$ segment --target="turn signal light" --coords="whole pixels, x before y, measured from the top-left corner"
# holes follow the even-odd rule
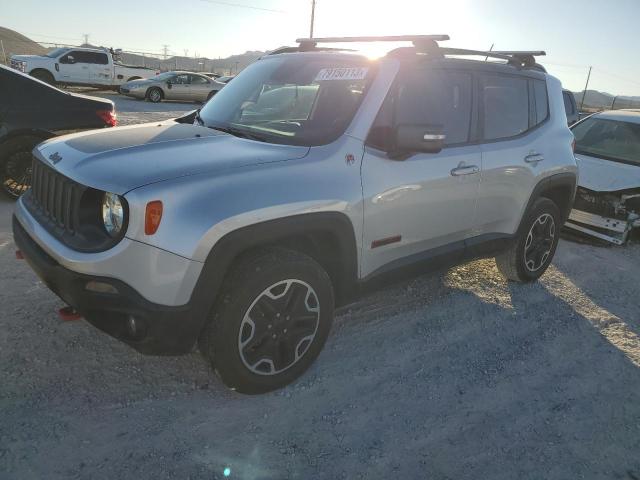
[[[163,209],[163,205],[161,201],[151,201],[146,205],[145,220],[145,235],[151,235],[155,234],[159,227],[162,217]]]

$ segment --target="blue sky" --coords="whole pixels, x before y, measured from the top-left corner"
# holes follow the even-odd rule
[[[493,42],[495,49],[544,49],[549,55],[542,61],[551,73],[559,77],[567,88],[578,91],[583,88],[589,64],[594,67],[589,87],[614,94],[640,95],[640,0],[415,0],[317,0],[315,36],[386,35],[420,33],[448,33],[453,39],[445,45],[487,50]],[[89,34],[91,43],[137,51],[162,52],[162,45],[167,44],[171,54],[197,54],[213,58],[251,50],[265,50],[292,43],[295,38],[308,35],[311,0],[225,0],[256,8],[239,8],[217,3],[213,0],[112,0],[108,3],[92,0],[0,0],[0,26],[11,28],[39,41],[81,43],[83,34]]]

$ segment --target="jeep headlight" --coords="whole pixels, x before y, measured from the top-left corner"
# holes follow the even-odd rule
[[[111,237],[116,237],[121,233],[124,223],[124,217],[125,213],[122,199],[116,194],[108,192],[104,194],[102,202],[102,216],[105,229]]]

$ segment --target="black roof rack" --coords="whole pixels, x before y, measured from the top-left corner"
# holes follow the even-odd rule
[[[344,50],[316,46],[320,43],[345,43],[386,42],[413,42],[414,48],[399,48],[391,51],[386,55],[393,56],[420,53],[441,58],[446,55],[463,56],[481,56],[505,60],[508,64],[518,67],[533,68],[547,72],[544,68],[536,62],[535,57],[547,55],[545,51],[487,51],[440,47],[437,42],[449,40],[449,36],[445,34],[439,35],[416,35],[382,36],[336,37],[300,38],[296,40],[300,47],[283,47],[268,53],[270,54],[287,53],[306,51],[323,51]]]

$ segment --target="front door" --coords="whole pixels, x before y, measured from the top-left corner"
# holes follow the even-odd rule
[[[58,61],[59,75],[59,81],[66,83],[89,83],[89,69],[83,51],[70,51],[62,56]]]
[[[481,155],[480,147],[471,143],[475,123],[472,119],[472,75],[466,72],[438,70],[414,66],[399,74],[371,130],[362,162],[362,179],[364,199],[364,220],[362,277],[417,260],[433,252],[463,255],[465,241],[473,232],[480,175]],[[445,148],[438,153],[415,153],[398,160],[391,159],[388,153],[393,149],[394,128],[399,124],[440,126],[446,135]]]
[[[171,79],[168,84],[165,93],[165,99],[170,100],[179,100],[186,101],[191,100],[190,85],[190,74],[178,74]]]

